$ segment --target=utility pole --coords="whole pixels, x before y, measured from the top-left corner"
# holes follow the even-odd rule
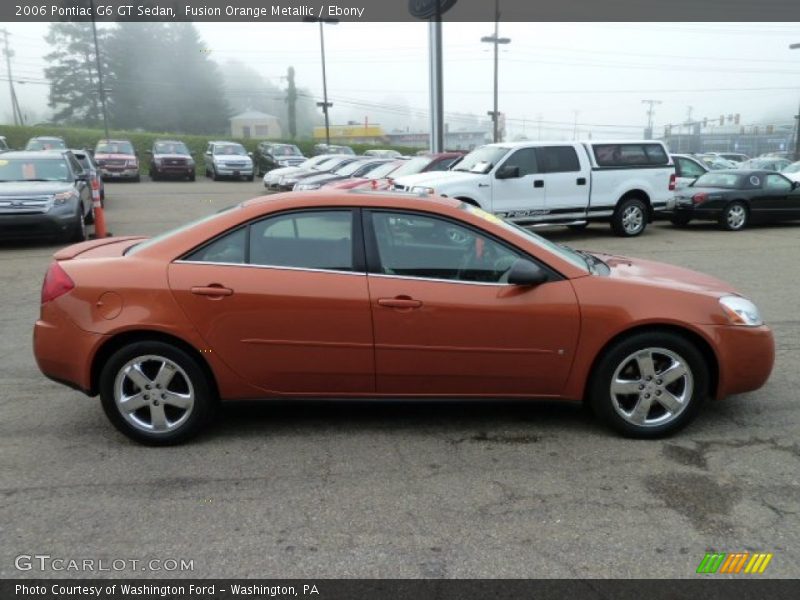
[[[98,41],[95,14],[94,0],[90,0],[91,17],[93,37],[98,78],[98,90],[101,104],[105,135],[106,140],[110,138],[108,121],[107,106],[107,99],[106,95],[107,91],[104,86],[103,79],[103,71],[100,56],[99,45]]]
[[[798,109],[798,113],[795,117],[797,123],[795,130],[795,142],[794,159],[795,161],[800,160],[800,109]],[[800,43],[793,43],[788,47],[793,50],[796,49],[800,49]]]
[[[498,78],[499,44],[510,44],[511,38],[502,38],[498,37],[499,22],[500,18],[499,0],[495,0],[495,23],[494,34],[491,36],[485,36],[481,38],[481,42],[494,44],[494,97],[493,110],[487,113],[492,117],[493,125],[493,141],[496,143],[500,141],[499,136],[499,122],[498,99]]]
[[[573,140],[577,140],[578,136],[578,122],[579,110],[573,110],[574,116],[574,117]]]
[[[326,63],[325,56],[324,33],[324,24],[327,23],[332,25],[340,23],[338,19],[325,19],[314,17],[303,17],[304,22],[319,22],[322,72],[323,86],[323,102],[316,102],[317,106],[322,108],[325,121],[325,127],[326,145],[330,145],[330,139],[329,108],[334,105],[328,101],[327,92]]]
[[[296,128],[296,105],[297,95],[295,83],[295,73],[294,68],[290,66],[287,73],[287,96],[286,100],[287,104],[287,110],[288,124],[290,139],[295,140],[297,131]]]
[[[648,119],[648,123],[645,132],[645,139],[652,139],[653,135],[653,126],[654,106],[662,104],[662,102],[658,100],[650,99],[645,99],[640,102],[648,105],[647,115]]]
[[[13,83],[13,79],[11,65],[11,57],[13,56],[13,52],[9,48],[8,40],[9,32],[6,29],[0,30],[4,37],[4,52],[6,59],[7,74],[9,85],[10,96],[14,121],[14,125],[23,125],[23,118],[19,106]]]

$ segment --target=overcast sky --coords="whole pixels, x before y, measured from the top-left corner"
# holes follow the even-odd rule
[[[800,42],[800,23],[660,23],[656,24],[548,23],[500,23],[500,36],[512,38],[500,53],[500,110],[507,115],[510,137],[523,133],[536,139],[540,125],[544,137],[562,137],[572,132],[577,110],[579,136],[605,137],[639,135],[647,117],[643,99],[659,99],[654,118],[658,134],[666,123],[685,122],[690,105],[693,118],[719,118],[720,114],[740,113],[744,124],[790,123],[800,101],[800,50],[789,51],[789,43]],[[333,124],[365,119],[395,127],[406,123],[417,129],[424,124],[428,105],[428,23],[405,23],[343,23],[325,26],[329,97],[334,104],[331,114]],[[287,66],[295,66],[298,84],[322,96],[318,24],[197,23],[212,58],[221,63],[231,58],[247,63],[282,88]],[[444,23],[444,105],[453,129],[470,123],[458,115],[466,112],[484,116],[492,107],[492,45],[479,42],[482,36],[492,34],[494,23]],[[16,79],[42,78],[46,24],[4,23],[16,54],[13,64]],[[46,86],[31,83],[17,86],[23,111],[33,110],[39,119],[46,117]],[[6,85],[0,85],[0,116],[10,119],[10,104]],[[409,106],[419,118],[409,119],[398,112],[397,106]]]

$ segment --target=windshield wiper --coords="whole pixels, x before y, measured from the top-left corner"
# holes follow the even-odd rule
[[[594,267],[600,264],[606,265],[603,261],[599,259],[595,256],[588,252],[583,250],[575,249],[565,244],[561,244],[562,247],[580,256],[583,258],[590,272],[594,272]]]

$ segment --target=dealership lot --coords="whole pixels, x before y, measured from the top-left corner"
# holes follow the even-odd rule
[[[757,392],[706,404],[698,420],[674,438],[648,443],[617,438],[578,407],[549,403],[364,403],[230,406],[221,412],[221,423],[187,446],[159,449],[144,448],[122,437],[107,423],[98,402],[42,378],[32,359],[30,341],[42,276],[57,246],[33,243],[0,246],[0,280],[4,283],[0,346],[0,500],[0,575],[64,576],[70,572],[16,572],[13,559],[19,554],[47,554],[65,559],[193,559],[194,569],[183,576],[316,577],[691,577],[707,550],[774,552],[767,576],[796,576],[800,558],[800,445],[800,409],[796,405],[800,351],[800,318],[796,317],[800,226],[774,226],[727,234],[708,224],[678,230],[660,221],[635,240],[613,237],[607,225],[594,225],[580,235],[556,227],[545,232],[550,239],[580,248],[651,258],[700,270],[729,281],[756,302],[777,336],[776,368],[768,385]],[[195,181],[107,185],[107,220],[114,235],[154,234],[263,192],[259,182],[215,182]]]

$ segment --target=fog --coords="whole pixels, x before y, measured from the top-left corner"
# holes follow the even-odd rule
[[[500,35],[512,39],[500,52],[500,111],[506,115],[507,137],[640,137],[647,118],[644,99],[658,100],[653,117],[657,136],[666,124],[680,124],[689,118],[718,120],[720,115],[740,114],[742,125],[791,124],[800,99],[800,51],[789,51],[789,43],[800,42],[800,25],[791,23],[632,23],[500,23]],[[342,124],[351,121],[378,123],[386,130],[427,130],[428,88],[428,24],[421,22],[401,23],[344,23],[324,25],[331,124]],[[318,24],[197,23],[209,55],[222,69],[229,60],[243,63],[276,88],[285,89],[284,76],[289,65],[296,69],[296,84],[322,99],[319,28]],[[479,127],[492,107],[493,48],[479,39],[493,32],[494,23],[444,23],[444,105],[449,129]],[[15,55],[12,62],[20,105],[28,123],[47,120],[53,111],[47,106],[48,87],[43,79],[46,24],[4,23]],[[0,63],[0,119],[12,121],[4,64]]]

